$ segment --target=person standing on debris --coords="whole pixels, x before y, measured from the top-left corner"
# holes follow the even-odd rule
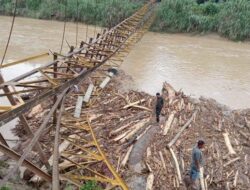
[[[200,189],[200,185],[199,181],[200,177],[200,168],[203,167],[204,162],[202,152],[201,150],[204,148],[205,144],[206,143],[202,140],[199,140],[196,146],[193,148],[192,153],[191,172],[190,170],[191,185],[191,189],[194,190],[198,190]]]
[[[156,93],[157,100],[156,101],[156,120],[159,124],[159,120],[161,119],[159,119],[161,112],[161,111],[163,107],[164,101],[161,95],[159,94],[161,93]]]

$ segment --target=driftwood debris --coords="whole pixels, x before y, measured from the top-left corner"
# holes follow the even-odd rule
[[[178,161],[174,152],[171,147],[170,149],[169,147],[169,150],[172,156],[173,161],[174,159],[175,167],[176,171],[179,182],[180,183],[182,183],[182,179],[181,175],[180,168]]]
[[[133,145],[131,145],[128,150],[124,158],[121,163],[121,166],[124,167],[125,167],[127,163],[131,152],[133,148]]]
[[[172,146],[174,145],[172,144],[176,144],[175,143],[184,131],[191,123],[193,119],[197,113],[199,111],[196,110],[193,114],[192,116],[185,124],[180,130],[176,136],[169,142],[167,146],[170,148]]]
[[[155,116],[153,112],[155,104],[155,97],[146,93],[130,90],[124,91],[120,89],[123,76],[113,77],[107,84],[100,95],[96,96],[93,89],[90,100],[92,106],[81,109],[81,116],[87,113],[96,136],[107,157],[117,170],[121,176],[129,176],[131,171],[126,167],[133,147],[145,134],[150,132],[153,128],[157,129],[149,144],[145,149],[144,154],[144,162],[151,167],[147,177],[147,190],[159,190],[181,189],[185,188],[182,182],[186,172],[190,167],[192,149],[196,144],[199,139],[203,139],[206,144],[203,153],[206,159],[204,169],[207,175],[204,180],[204,188],[210,190],[239,188],[240,189],[250,189],[250,184],[248,178],[250,167],[249,154],[250,150],[249,143],[250,132],[249,128],[250,114],[250,110],[231,110],[219,104],[213,100],[204,98],[196,99],[186,96],[182,91],[175,91],[170,84],[164,83],[162,92],[164,99],[164,106],[162,110],[162,131],[155,122]],[[60,135],[65,138],[78,133],[76,126],[82,126],[87,132],[88,130],[84,123],[73,123],[74,107],[78,94],[66,99],[65,109],[73,115],[70,116],[63,116]],[[59,151],[62,158],[66,157],[63,162],[59,162],[59,169],[66,170],[73,166],[75,161],[77,163],[82,161],[79,157],[85,153],[77,147],[72,145],[66,147],[64,151]],[[43,145],[43,149],[46,154],[52,155],[51,141],[54,137],[54,127],[47,126],[46,131],[46,135],[42,135],[39,140]],[[41,120],[42,114],[38,114],[28,119],[33,127],[32,131],[37,131]],[[28,139],[20,123],[13,132],[24,139]],[[78,87],[82,91],[80,94],[84,95],[90,85],[84,81],[82,85]],[[83,140],[90,137],[85,134],[79,134]],[[44,113],[47,110],[46,105],[41,104]],[[41,165],[38,160],[32,159],[33,162]],[[93,80],[93,84],[97,85],[101,83]],[[61,145],[68,141],[61,139]],[[48,100],[47,104],[51,104],[54,100]],[[75,154],[69,156],[66,152],[71,152]],[[90,142],[83,146],[91,147]],[[21,147],[25,147],[26,144],[21,142]],[[96,101],[91,101],[93,96]],[[106,172],[106,167],[102,170]]]
[[[236,154],[236,153],[232,146],[230,140],[229,135],[226,131],[226,133],[223,133],[223,138],[224,136],[225,143],[229,151],[229,154]]]
[[[167,135],[168,132],[171,127],[172,123],[173,122],[175,113],[174,112],[169,115],[171,116],[169,116],[167,121],[164,127],[163,131],[163,135]]]

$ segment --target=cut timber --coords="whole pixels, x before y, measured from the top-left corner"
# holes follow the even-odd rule
[[[229,151],[229,154],[236,154],[236,153],[233,148],[230,141],[228,132],[224,133],[223,134],[223,138],[224,136],[225,143]]]
[[[82,107],[83,100],[83,96],[78,96],[78,97],[75,109],[74,116],[76,118],[80,118]]]
[[[131,103],[123,107],[123,109],[126,109],[132,106],[145,102],[145,99],[141,99],[141,100]]]
[[[149,122],[150,119],[145,119],[143,120],[135,125],[136,126],[133,126],[134,129],[128,133],[125,137],[120,140],[122,144],[123,143],[125,142],[135,134],[136,134],[136,132],[142,128],[143,127],[144,127],[147,122]]]
[[[153,188],[154,177],[153,173],[150,173],[147,178],[147,181],[146,190],[152,190]]]
[[[127,124],[115,130],[113,130],[110,132],[110,136],[114,135],[118,133],[128,127],[134,122],[132,121]]]
[[[171,127],[172,123],[174,119],[175,112],[174,112],[169,115],[171,116],[169,116],[167,121],[164,127],[163,134],[163,135],[167,135],[168,132]]]
[[[128,160],[134,145],[131,145],[128,150],[124,158],[121,163],[121,166],[124,167],[126,166]]]
[[[83,100],[85,103],[88,103],[89,101],[94,88],[94,85],[93,84],[89,84],[88,88],[84,97]]]
[[[111,77],[115,74],[111,72],[110,71],[108,75],[110,75],[106,77],[100,85],[101,90],[102,89],[105,88],[106,84],[107,85],[111,79]]]
[[[222,166],[225,167],[229,165],[232,164],[232,163],[237,161],[240,160],[240,157],[236,157],[238,158],[235,158],[229,161],[225,164]]]
[[[169,142],[167,146],[168,146],[169,149],[173,144],[175,144],[175,143],[186,128],[190,125],[193,120],[193,119],[197,113],[199,111],[196,110],[191,117],[181,129],[175,137]]]
[[[161,151],[159,153],[163,167],[166,171],[166,163],[165,163],[163,155]]]
[[[140,135],[136,137],[136,141],[137,141],[147,133],[148,131],[152,126],[151,124],[150,126],[145,129],[143,133],[140,134]]]
[[[204,173],[204,169],[202,166],[200,169],[200,178],[201,190],[206,190],[205,186]]]
[[[179,165],[178,161],[174,152],[172,148],[169,148],[169,150],[171,154],[175,164],[175,168],[177,173],[178,179],[181,185],[182,183],[182,179]]]
[[[132,107],[137,108],[151,112],[152,112],[152,110],[146,107],[137,105],[133,105]]]
[[[131,129],[129,129],[129,130],[121,134],[114,139],[115,142],[120,141],[122,139],[133,130]]]
[[[236,172],[233,184],[233,187],[236,188],[237,184],[238,177],[239,173],[238,169],[237,172]]]

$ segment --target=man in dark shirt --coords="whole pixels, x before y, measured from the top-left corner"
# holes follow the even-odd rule
[[[156,121],[159,122],[160,118],[159,120],[160,113],[161,115],[161,111],[163,107],[164,101],[160,94],[161,93],[156,93],[157,100],[156,101]]]

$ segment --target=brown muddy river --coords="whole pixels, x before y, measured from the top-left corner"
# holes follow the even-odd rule
[[[221,103],[235,109],[240,108],[250,108],[250,42],[232,42],[214,35],[209,35],[201,36],[197,35],[193,36],[185,34],[163,34],[148,32],[136,46],[127,58],[121,68],[128,74],[132,76],[135,82],[132,88],[144,91],[153,94],[160,90],[163,82],[166,81],[173,85],[175,89],[181,89],[187,94],[196,97],[202,96],[214,98]],[[50,50],[59,52],[63,29],[63,22],[49,21],[21,18],[16,19],[8,53],[5,60],[7,62],[46,52]],[[8,80],[28,71],[51,60],[51,56],[38,60],[1,70],[5,79]],[[11,24],[11,17],[0,16],[0,59],[2,57]],[[67,23],[65,38],[70,44],[74,45],[76,37],[76,25],[73,23]],[[78,44],[81,39],[86,39],[86,25],[79,24],[79,37]],[[101,28],[89,27],[88,34],[89,37],[93,36],[95,32],[101,32]],[[64,43],[63,53],[68,51],[68,45]],[[6,100],[0,99],[1,104],[7,104]]]

